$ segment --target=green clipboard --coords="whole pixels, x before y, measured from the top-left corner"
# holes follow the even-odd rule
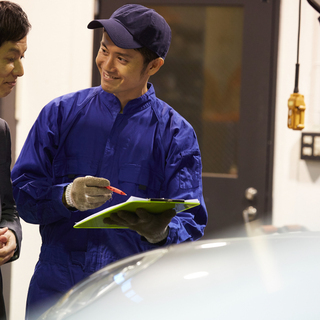
[[[186,200],[182,199],[163,199],[165,198],[157,199],[153,198],[149,199],[134,197],[130,197],[127,201],[110,207],[93,214],[86,218],[78,222],[74,226],[74,228],[119,228],[128,229],[126,227],[115,225],[106,224],[103,222],[104,218],[109,217],[112,212],[116,212],[122,210],[134,212],[139,208],[143,208],[151,213],[156,214],[163,212],[169,209],[174,209],[177,213],[196,206],[200,205],[199,199],[190,199]]]

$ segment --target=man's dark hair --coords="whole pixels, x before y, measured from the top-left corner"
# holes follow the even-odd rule
[[[31,27],[26,14],[18,4],[13,3],[9,1],[0,1],[0,47],[5,42],[9,41],[16,42],[24,38],[28,33]]]
[[[156,53],[145,47],[140,48],[135,49],[133,49],[141,53],[144,59],[144,66],[142,72],[145,70],[150,62],[158,58],[159,57]]]

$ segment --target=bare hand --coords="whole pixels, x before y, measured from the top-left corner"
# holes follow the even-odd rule
[[[0,229],[0,266],[4,264],[11,259],[15,252],[17,244],[16,243],[16,238],[14,233],[6,227],[7,228],[4,228]]]

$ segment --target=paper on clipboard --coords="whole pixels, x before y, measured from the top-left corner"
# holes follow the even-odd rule
[[[169,209],[174,209],[177,213],[196,206],[201,205],[198,199],[179,200],[171,199],[148,199],[136,197],[131,196],[128,200],[124,202],[110,207],[102,210],[78,222],[74,226],[74,228],[122,228],[126,229],[128,227],[124,227],[116,225],[109,225],[104,223],[103,220],[104,218],[109,217],[112,212],[116,212],[122,210],[134,212],[139,208],[143,208],[149,212],[155,214],[163,212]]]

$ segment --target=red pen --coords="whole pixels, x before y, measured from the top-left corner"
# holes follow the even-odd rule
[[[126,195],[126,193],[125,193],[119,189],[116,188],[111,186],[107,186],[106,188],[112,191],[121,195]]]

